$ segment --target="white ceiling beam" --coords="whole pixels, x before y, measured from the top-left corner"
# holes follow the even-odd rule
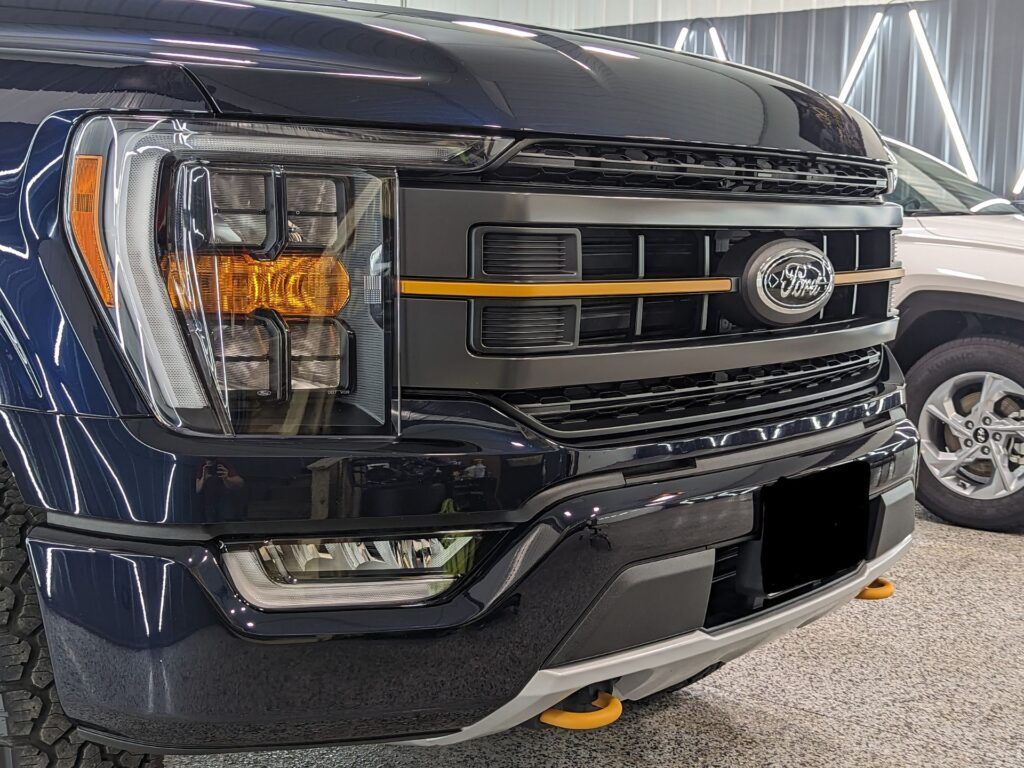
[[[406,7],[458,14],[468,17],[487,18],[559,28],[587,29],[664,21],[678,21],[705,18],[712,19],[756,14],[786,12],[850,6],[880,5],[884,0],[616,0],[611,3],[594,0],[443,0],[405,0]],[[399,0],[362,0],[368,2],[394,6],[399,4]]]
[[[932,48],[917,10],[913,7],[908,14],[917,44],[941,107],[951,136],[965,173],[970,180],[977,182],[979,178],[962,130]]]
[[[688,26],[683,26],[680,31],[676,39],[673,49],[676,51],[681,51],[685,50],[686,43],[689,36],[690,31]]]
[[[1021,173],[1013,187],[1013,195],[1020,195],[1024,190],[1024,169],[1022,169]]]
[[[715,26],[711,25],[708,29],[708,33],[711,40],[715,57],[720,60],[724,61],[728,61],[728,58],[724,44]]]
[[[858,78],[868,54],[877,35],[880,26],[884,18],[884,14],[880,11],[875,14],[870,24],[867,32],[843,83],[838,97],[840,101],[845,102],[848,98]]]

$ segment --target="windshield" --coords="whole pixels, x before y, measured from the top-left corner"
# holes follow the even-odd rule
[[[890,142],[888,146],[897,159],[898,179],[895,191],[886,197],[888,201],[901,204],[907,216],[974,214],[1020,214],[1019,210],[1007,201],[977,183],[972,182],[956,170],[917,150]]]

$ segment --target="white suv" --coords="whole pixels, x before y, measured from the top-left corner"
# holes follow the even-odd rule
[[[952,523],[992,530],[1010,530],[1024,527],[1024,374],[1024,217],[1018,209],[937,159],[908,146],[889,141],[899,166],[899,182],[889,199],[904,206],[905,222],[897,250],[907,272],[894,297],[901,311],[900,334],[893,348],[907,375],[911,414],[921,431],[922,465],[918,497],[929,510]]]

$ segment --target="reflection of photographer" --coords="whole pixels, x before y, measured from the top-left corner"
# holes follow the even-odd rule
[[[488,476],[488,470],[482,459],[474,459],[472,464],[463,472],[463,477],[469,479],[482,479]]]
[[[204,511],[237,517],[241,516],[245,510],[245,502],[243,494],[244,480],[233,467],[217,459],[208,459],[200,466],[196,479],[196,493],[201,496]]]
[[[455,508],[461,511],[475,511],[495,508],[495,495],[498,479],[492,475],[490,469],[482,458],[472,459],[471,464],[460,471],[454,479],[452,496]]]

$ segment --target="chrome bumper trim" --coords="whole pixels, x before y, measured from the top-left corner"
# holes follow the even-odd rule
[[[453,734],[405,742],[422,746],[447,745],[500,732],[531,719],[576,691],[590,684],[615,679],[614,694],[624,701],[640,699],[676,684],[717,662],[731,660],[791,630],[805,625],[847,603],[867,584],[890,569],[906,552],[912,542],[909,535],[896,546],[877,558],[862,565],[856,573],[819,592],[757,618],[714,632],[699,630],[653,644],[582,662],[538,671],[514,699],[483,719]]]

